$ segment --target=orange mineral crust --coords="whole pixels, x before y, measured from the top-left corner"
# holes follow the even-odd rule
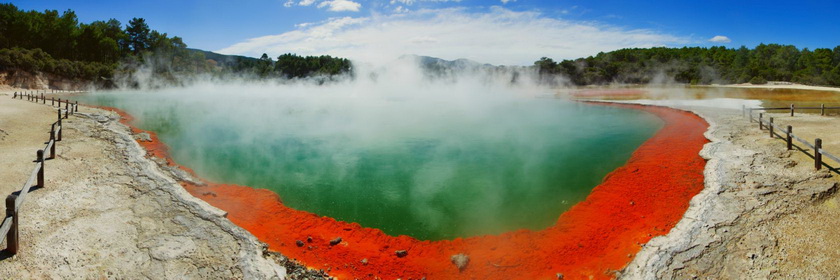
[[[615,277],[614,272],[623,268],[651,237],[667,234],[680,219],[688,207],[690,199],[702,190],[705,161],[698,153],[707,140],[703,135],[709,124],[693,113],[660,107],[612,104],[606,105],[647,111],[664,120],[665,124],[656,134],[637,149],[626,164],[610,173],[591,193],[586,199],[560,215],[555,225],[539,231],[518,230],[498,235],[489,235],[438,241],[421,241],[408,236],[390,236],[377,229],[340,221],[287,207],[276,193],[265,189],[208,182],[203,186],[181,183],[190,193],[227,212],[230,220],[268,244],[270,250],[279,252],[312,268],[321,269],[340,279],[423,279],[557,279],[560,273],[564,279],[606,279]],[[152,133],[152,142],[139,142],[152,156],[164,158],[170,166],[175,164],[168,156],[166,146]],[[452,255],[469,255],[469,262],[460,269],[452,262]],[[123,123],[129,124],[131,117],[116,109],[124,117]],[[135,133],[143,131],[132,127]]]

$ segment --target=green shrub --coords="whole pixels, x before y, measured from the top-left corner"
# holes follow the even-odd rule
[[[758,85],[762,85],[767,83],[766,79],[760,76],[755,76],[748,82],[751,84]]]

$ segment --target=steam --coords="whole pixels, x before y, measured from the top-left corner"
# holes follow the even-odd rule
[[[611,170],[628,158],[630,152],[657,128],[656,118],[639,112],[605,108],[597,114],[585,113],[589,106],[556,99],[554,89],[542,86],[538,74],[528,67],[492,67],[464,60],[441,68],[421,57],[405,56],[384,65],[356,63],[354,73],[323,84],[319,78],[291,80],[220,79],[216,77],[193,77],[183,86],[146,90],[96,93],[90,97],[92,102],[119,107],[136,116],[140,127],[155,130],[172,148],[173,158],[214,181],[238,183],[275,189],[294,207],[327,209],[319,215],[359,217],[364,226],[379,226],[388,215],[422,224],[420,232],[408,230],[404,224],[383,229],[390,233],[406,233],[434,239],[511,230],[510,226],[536,229],[550,225],[567,206],[559,201],[578,201]],[[599,144],[604,154],[594,159],[588,150],[568,147]],[[593,165],[585,171],[575,170],[576,165]],[[364,208],[376,204],[380,208]]]

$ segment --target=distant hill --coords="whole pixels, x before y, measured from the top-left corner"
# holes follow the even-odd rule
[[[485,79],[485,81],[506,81],[512,84],[520,83],[524,77],[535,77],[529,74],[536,74],[536,68],[532,66],[502,66],[482,63],[467,59],[463,59],[447,60],[435,57],[414,55],[404,55],[399,58],[401,60],[415,60],[423,71],[424,76],[428,79],[450,81],[456,81],[463,77],[467,77],[474,78],[479,77]],[[555,83],[547,80],[548,84],[555,85]]]
[[[226,55],[204,50],[191,48],[187,48],[187,50],[198,53],[202,54],[206,60],[207,59],[212,60],[220,64],[227,66],[234,66],[243,62],[248,63],[256,63],[260,60],[258,58],[236,55]]]

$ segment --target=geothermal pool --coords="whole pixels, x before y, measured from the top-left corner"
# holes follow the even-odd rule
[[[497,89],[479,93],[449,94],[440,89],[422,88],[401,92],[385,90],[380,92],[337,91],[328,87],[305,87],[283,86],[247,88],[216,86],[143,92],[104,92],[82,97],[82,102],[119,108],[134,116],[136,127],[154,132],[169,146],[172,158],[180,164],[193,169],[197,175],[215,182],[236,184],[272,190],[290,207],[381,230],[390,235],[406,235],[423,240],[437,240],[497,233],[524,228],[538,230],[553,225],[562,212],[583,199],[611,171],[625,163],[635,149],[664,125],[660,119],[644,111],[586,104],[551,98],[540,98],[507,89]]]

